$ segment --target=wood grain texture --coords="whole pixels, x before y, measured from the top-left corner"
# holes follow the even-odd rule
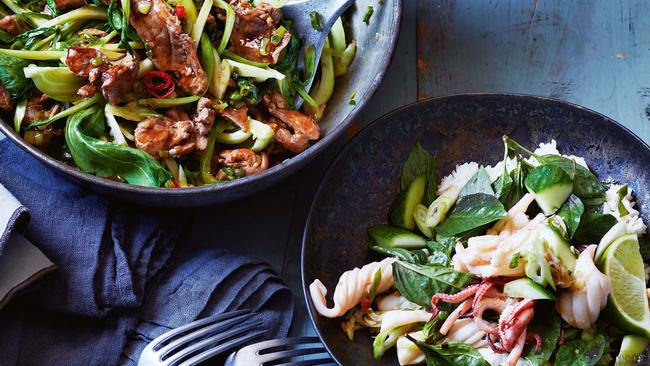
[[[650,46],[650,18],[644,15],[650,12],[650,2],[639,0],[606,1],[516,0],[505,1],[441,0],[417,0],[418,24],[418,99],[451,94],[473,92],[510,92],[548,96],[576,103],[604,114],[620,122],[645,140],[650,142],[650,125],[648,121],[650,97]]]

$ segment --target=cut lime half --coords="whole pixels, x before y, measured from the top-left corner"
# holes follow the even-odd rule
[[[650,309],[646,292],[644,266],[639,249],[639,244],[636,235],[630,234],[621,237],[613,242],[606,251],[599,264],[600,269],[611,279],[611,290],[607,306],[607,312],[618,327],[633,333],[650,338]]]

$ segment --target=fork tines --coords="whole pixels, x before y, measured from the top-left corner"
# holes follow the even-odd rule
[[[317,337],[297,337],[264,341],[244,347],[232,355],[229,360],[234,366],[269,366],[273,365],[278,366],[310,366],[331,364],[335,364],[325,348]]]
[[[140,361],[144,361],[142,357],[148,352],[152,357],[156,365],[172,366],[179,365],[188,366],[197,364],[214,356],[251,341],[265,333],[260,320],[255,318],[256,313],[252,313],[246,310],[241,310],[222,314],[201,319],[170,331],[153,340],[144,350]]]

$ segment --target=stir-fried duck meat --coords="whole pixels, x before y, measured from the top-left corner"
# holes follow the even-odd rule
[[[2,110],[8,112],[12,110],[14,105],[12,98],[9,92],[0,83],[0,110]]]
[[[104,96],[110,103],[115,105],[119,103],[123,95],[130,91],[133,84],[136,78],[139,67],[138,61],[136,57],[129,54],[122,59],[118,65],[112,65],[106,56],[94,48],[76,47],[69,47],[67,53],[65,63],[72,72],[83,78],[88,79],[89,83],[80,89],[77,94],[83,97],[87,97],[96,93],[101,89]]]
[[[269,123],[275,129],[275,134],[274,141],[293,153],[299,153],[305,150],[309,145],[309,140],[316,140],[320,137],[319,127],[315,120],[311,117],[303,113],[288,109],[288,104],[277,90],[264,95],[263,102],[269,113],[274,117],[280,120],[282,123],[275,122]],[[293,133],[289,131],[288,127],[292,129]]]
[[[13,36],[17,36],[24,31],[30,28],[24,19],[15,17],[17,15],[8,15],[0,19],[0,29],[4,31]]]
[[[239,109],[228,107],[220,112],[221,116],[231,121],[241,128],[242,131],[246,132],[249,130],[248,109],[247,107],[239,108]]]
[[[273,44],[270,40],[277,31],[278,25],[282,17],[282,12],[281,10],[263,2],[255,7],[251,6],[248,0],[231,1],[231,5],[235,8],[236,18],[231,37],[231,50],[235,53],[250,60],[275,64],[284,48],[288,45],[291,35],[288,31],[284,32],[280,41]]]
[[[23,126],[36,122],[48,119],[55,115],[61,111],[61,104],[57,103],[48,97],[47,95],[36,92],[32,96],[27,103],[25,114],[22,121]]]
[[[238,149],[221,151],[218,156],[218,161],[220,165],[224,167],[237,168],[241,169],[245,172],[247,176],[260,172],[267,169],[269,162],[268,155],[265,153],[258,155],[250,149],[244,148],[240,148]],[[227,178],[227,176],[221,169],[216,176],[217,179],[223,180]]]
[[[129,54],[123,58],[119,64],[112,66],[101,75],[101,89],[104,96],[111,104],[118,104],[124,94],[128,93],[131,89],[136,79],[139,67],[139,63],[136,57]]]
[[[216,113],[211,105],[211,101],[207,98],[201,98],[198,103],[197,112],[193,119],[177,120],[169,117],[187,117],[186,113],[175,110],[169,113],[164,117],[154,117],[148,118],[138,123],[135,132],[135,137],[136,147],[150,154],[155,157],[159,157],[161,151],[168,151],[170,156],[175,157],[183,156],[195,150],[202,151],[207,147],[207,136],[214,122]]]
[[[85,0],[55,0],[56,7],[60,10],[70,10],[79,8],[85,6],[86,4]]]
[[[178,80],[177,84],[184,92],[196,95],[202,95],[207,88],[208,78],[201,66],[196,53],[192,39],[186,34],[182,32],[180,20],[173,15],[163,0],[152,0],[152,6],[147,15],[137,11],[132,13],[131,23],[144,43],[150,51],[149,56],[157,68],[162,71],[171,71],[178,74]]]

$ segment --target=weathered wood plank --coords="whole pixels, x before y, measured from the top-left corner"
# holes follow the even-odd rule
[[[511,92],[549,96],[580,104],[612,117],[631,129],[646,141],[650,141],[650,125],[648,121],[648,105],[650,101],[650,71],[646,66],[650,58],[650,19],[642,15],[650,12],[650,2],[639,0],[607,1],[528,1],[418,0],[418,98],[470,92]]]

